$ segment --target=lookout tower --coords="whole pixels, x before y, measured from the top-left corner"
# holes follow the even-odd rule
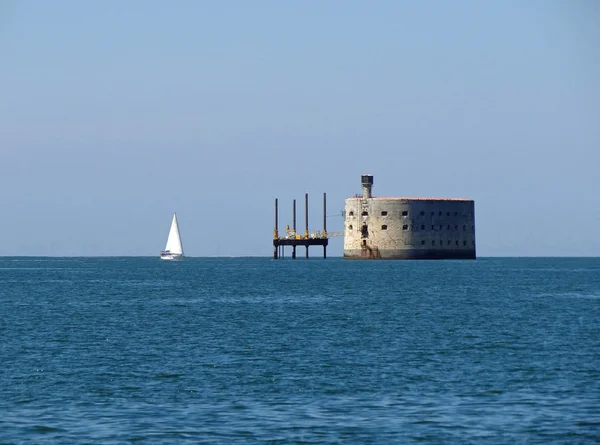
[[[367,199],[372,197],[372,192],[371,192],[373,184],[373,177],[374,176],[366,174],[368,175],[361,175],[362,188],[363,194],[363,199]]]

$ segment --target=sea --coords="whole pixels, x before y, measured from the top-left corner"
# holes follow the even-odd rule
[[[0,444],[454,444],[596,444],[600,442],[600,258],[481,258],[474,261],[345,261],[341,259],[189,258],[177,263],[146,257],[59,258],[2,257],[0,261]]]

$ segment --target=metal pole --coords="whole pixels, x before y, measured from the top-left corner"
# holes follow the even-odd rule
[[[294,198],[293,203],[293,230],[295,233],[296,229],[296,201]]]
[[[308,193],[305,193],[305,237],[308,241],[309,238],[308,223]],[[306,248],[306,259],[310,258],[309,257],[309,252],[308,254],[309,247],[307,243]]]
[[[308,193],[305,193],[305,238],[307,239],[309,238],[308,225]]]
[[[326,233],[326,193],[323,193],[323,228],[325,235]]]
[[[274,230],[274,259],[278,259],[278,206],[278,200],[279,199],[275,198],[275,210],[274,221],[275,225]]]
[[[326,193],[323,193],[323,237],[327,238],[326,221]],[[324,244],[323,247],[323,258],[326,259],[326,244]]]
[[[274,232],[274,237],[277,238],[278,238],[278,200],[279,199],[275,198],[275,212],[274,219],[275,223]]]
[[[293,203],[293,229],[294,237],[296,237],[296,201],[294,198]],[[292,249],[292,259],[296,259],[296,246],[297,245],[293,244]]]

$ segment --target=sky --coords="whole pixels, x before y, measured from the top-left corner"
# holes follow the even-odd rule
[[[177,212],[185,253],[190,256],[272,256],[273,200],[279,198],[281,227],[291,222],[291,201],[298,199],[298,220],[303,221],[303,194],[309,192],[310,231],[321,229],[323,192],[327,193],[329,231],[342,230],[344,199],[360,192],[360,174],[374,174],[374,196],[466,197],[475,200],[477,256],[600,256],[600,2],[595,0],[465,1],[342,0],[289,2],[275,0],[181,1],[56,1],[0,0],[0,255],[100,256],[109,255],[154,256],[164,248],[173,212]],[[327,254],[342,256],[343,239],[333,238]]]

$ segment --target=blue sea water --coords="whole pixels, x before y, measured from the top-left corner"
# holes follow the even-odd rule
[[[454,444],[583,444],[600,442],[600,258],[479,259],[475,261],[344,261],[338,258],[276,261],[265,258],[189,258],[181,263],[162,262],[157,258],[0,258],[0,444],[92,443],[229,444],[413,443]]]

